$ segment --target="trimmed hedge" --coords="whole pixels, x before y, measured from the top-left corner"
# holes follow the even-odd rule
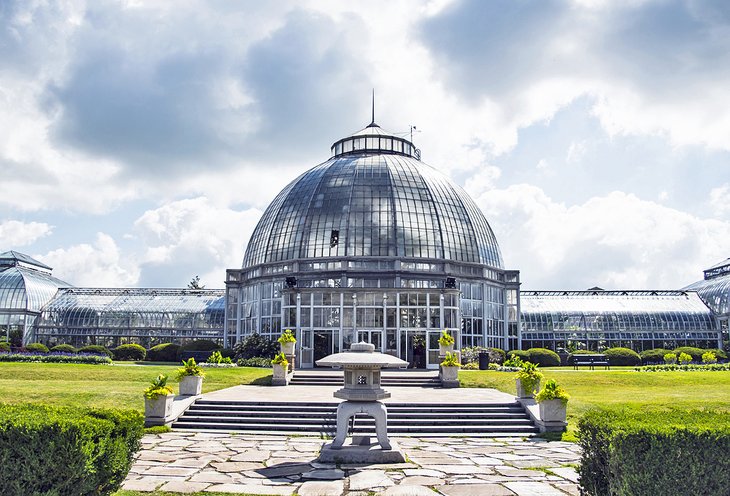
[[[60,344],[55,346],[50,349],[51,352],[68,353],[75,353],[77,352],[76,348],[71,345],[67,344]]]
[[[252,357],[254,358],[242,359],[238,360],[237,365],[240,367],[253,367],[270,368],[272,365],[270,358],[258,357]]]
[[[144,360],[147,353],[145,348],[138,344],[123,344],[113,350],[114,358],[115,360],[124,361],[139,361]]]
[[[180,350],[180,346],[172,343],[161,343],[149,349],[145,358],[149,361],[170,362],[178,362],[177,357]]]
[[[726,352],[724,350],[718,349],[704,349],[703,352],[710,352],[714,353],[718,361],[724,361],[728,360],[728,356]]]
[[[215,342],[211,340],[193,340],[182,345],[178,351],[177,358],[178,361],[181,360],[184,352],[195,351],[210,351],[210,352],[223,349],[222,347]]]
[[[11,350],[10,344],[9,343],[5,341],[1,341],[0,344],[0,352],[10,352]]]
[[[579,443],[582,449],[581,464],[579,468],[581,494],[596,496],[632,495],[637,496],[664,494],[726,494],[730,483],[730,427],[726,412],[696,411],[667,411],[647,412],[626,408],[622,409],[605,409],[590,411],[579,421]]]
[[[277,341],[256,333],[252,333],[234,345],[235,357],[236,360],[260,357],[264,357],[273,358],[280,350],[280,346]]]
[[[88,364],[111,364],[112,360],[108,356],[79,354],[53,353],[44,354],[38,353],[0,353],[0,362],[29,362],[52,363],[65,363]]]
[[[114,358],[114,354],[107,348],[103,346],[99,345],[88,345],[78,349],[78,353],[84,353],[101,355],[105,355],[110,358]]]
[[[664,356],[668,353],[672,353],[672,351],[667,349],[660,348],[658,349],[652,349],[643,351],[639,354],[643,364],[664,364]]]
[[[634,366],[642,364],[640,355],[631,349],[621,347],[607,348],[603,353],[606,355],[610,365],[615,366]]]
[[[697,362],[701,362],[702,358],[702,354],[706,351],[699,348],[693,347],[679,347],[672,351],[679,357],[680,353],[685,353],[691,356],[693,361]]]
[[[0,472],[0,486],[3,494],[11,496],[20,495],[85,496],[109,495],[118,490],[132,465],[134,454],[139,448],[143,432],[143,417],[139,412],[131,410],[91,409],[80,409],[33,404],[0,405],[0,463],[5,469]]]
[[[24,347],[26,351],[30,352],[39,353],[49,353],[49,351],[48,347],[41,343],[30,343]]]
[[[529,357],[529,361],[543,367],[555,367],[560,366],[561,363],[559,355],[553,351],[545,348],[532,348],[527,350]]]
[[[517,357],[521,359],[519,360],[526,361],[530,361],[530,355],[527,351],[517,350],[512,350],[506,353],[506,355],[508,359],[513,357]]]

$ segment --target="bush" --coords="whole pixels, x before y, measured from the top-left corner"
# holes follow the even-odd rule
[[[639,354],[629,348],[617,347],[605,349],[604,353],[608,360],[610,365],[615,366],[635,366],[641,364],[641,358]]]
[[[643,364],[660,364],[664,363],[664,356],[669,353],[671,353],[671,350],[660,348],[643,351],[639,354]]]
[[[99,345],[88,345],[78,349],[78,353],[84,353],[100,355],[105,355],[110,358],[114,358],[114,354],[107,348],[103,346]]]
[[[42,353],[49,353],[49,351],[48,347],[41,343],[31,343],[25,346],[25,350],[29,352]]]
[[[107,356],[97,355],[81,355],[73,354],[51,353],[46,354],[40,353],[6,353],[0,354],[0,362],[28,362],[51,363],[67,363],[90,364],[109,364],[113,361]]]
[[[523,361],[529,361],[530,359],[530,355],[527,351],[517,350],[512,350],[506,353],[507,359],[511,358],[516,357]]]
[[[68,353],[69,353],[73,354],[77,352],[76,348],[71,345],[67,344],[60,344],[55,346],[50,349],[51,352]]]
[[[182,357],[185,352],[197,351],[201,352],[204,351],[213,351],[220,350],[222,347],[215,342],[211,340],[195,340],[186,343],[182,345],[178,351],[177,360],[180,361]]]
[[[497,348],[488,348],[490,360],[490,363],[494,363],[501,364],[505,361],[506,357],[506,353],[504,350]]]
[[[150,361],[169,362],[178,362],[177,358],[181,347],[179,345],[171,343],[162,343],[150,348],[147,353],[146,359]]]
[[[235,356],[235,351],[231,348],[224,348],[220,350],[220,352],[223,358],[229,358],[233,359]]]
[[[274,340],[268,338],[257,333],[253,333],[238,343],[234,346],[235,356],[236,360],[258,357],[272,358],[279,352],[280,348],[279,344]]]
[[[628,409],[602,409],[588,412],[579,422],[579,440],[582,450],[581,464],[579,468],[581,494],[594,496],[623,495],[690,494],[726,494],[730,483],[730,457],[726,456],[730,448],[730,429],[725,412],[675,410],[651,412]]]
[[[123,361],[127,361],[131,360],[136,361],[140,361],[145,359],[147,352],[145,348],[138,344],[123,344],[113,350],[114,358],[116,360]]]
[[[253,358],[243,359],[238,360],[237,363],[239,367],[252,367],[271,368],[272,364],[272,358],[254,357]]]
[[[528,361],[544,367],[560,366],[561,363],[560,358],[555,352],[544,348],[533,348],[526,350],[529,355]]]
[[[728,360],[728,356],[727,354],[724,350],[720,349],[703,349],[703,354],[707,352],[709,352],[713,353],[716,357],[718,361],[724,361]]]
[[[681,347],[676,349],[672,351],[679,357],[683,353],[691,356],[692,361],[701,362],[701,358],[704,350],[694,347]]]
[[[3,494],[11,496],[30,495],[76,496],[109,495],[118,490],[129,471],[143,434],[143,417],[139,412],[128,410],[94,409],[79,409],[26,404],[12,405],[0,404],[0,462],[7,469],[0,471],[0,486]]]
[[[11,348],[9,343],[5,341],[0,341],[0,352],[10,352]]]

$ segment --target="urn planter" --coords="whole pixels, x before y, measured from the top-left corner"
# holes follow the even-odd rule
[[[181,378],[179,384],[179,394],[182,396],[195,396],[200,395],[202,391],[203,376],[186,376]]]
[[[161,396],[155,399],[145,399],[145,417],[149,419],[164,419],[171,416],[174,397],[174,395],[167,395]]]
[[[520,379],[516,379],[516,383],[517,397],[520,398],[534,398],[534,391],[525,391],[523,387]],[[535,385],[534,390],[540,390],[540,380]]]
[[[293,355],[294,353],[295,342],[287,342],[283,343],[280,343],[280,348],[281,352],[288,356]]]
[[[440,366],[441,372],[441,379],[442,387],[448,388],[455,387],[459,387],[459,383],[458,374],[460,367],[456,366],[444,366]]]
[[[557,399],[552,400],[545,400],[539,403],[539,407],[540,419],[544,422],[560,422],[565,423],[567,417],[566,413],[567,405],[564,401]]]
[[[273,370],[272,386],[286,386],[288,382],[287,375],[287,366],[279,364],[272,364]]]

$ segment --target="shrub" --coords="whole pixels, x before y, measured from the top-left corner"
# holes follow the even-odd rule
[[[659,364],[664,363],[664,357],[666,354],[671,352],[671,350],[660,348],[643,351],[639,354],[643,364]]]
[[[229,358],[233,359],[235,356],[235,351],[231,348],[225,348],[221,350],[220,351],[220,352],[223,358]]]
[[[32,404],[0,405],[0,460],[7,469],[0,471],[0,486],[4,495],[51,495],[58,496],[97,495],[108,495],[117,491],[128,473],[143,434],[143,417],[139,412],[128,410],[94,409],[79,409]]]
[[[111,364],[112,362],[108,356],[96,355],[82,355],[72,354],[50,353],[46,354],[38,353],[4,353],[0,355],[0,362],[28,362],[51,363],[66,363],[89,364]]]
[[[529,361],[538,365],[545,367],[560,366],[560,358],[555,352],[545,348],[532,348],[527,350],[529,357]]]
[[[664,355],[664,363],[668,365],[672,365],[677,363],[677,355],[673,353],[670,352]]]
[[[294,335],[290,329],[286,329],[277,340],[278,343],[282,344],[291,343],[295,343],[296,339]]]
[[[520,360],[525,361],[529,361],[530,359],[530,355],[527,351],[517,350],[512,350],[508,352],[507,353],[507,358],[518,357]]]
[[[728,356],[726,352],[724,350],[720,349],[705,349],[704,352],[711,352],[716,355],[717,360],[721,361],[725,361],[728,360]]]
[[[475,362],[471,362],[467,363],[462,363],[461,368],[464,370],[478,370],[479,368],[479,364]],[[498,367],[498,366],[499,365],[495,364],[494,365]],[[492,365],[490,361],[490,366]]]
[[[25,350],[29,352],[42,353],[49,353],[49,351],[48,347],[41,343],[31,343],[25,346]]]
[[[171,343],[162,343],[151,348],[147,352],[146,359],[150,361],[169,362],[176,362],[181,347],[179,345]]]
[[[162,396],[167,396],[173,394],[173,389],[167,385],[168,376],[163,374],[159,374],[155,379],[153,379],[143,393],[146,399],[154,400]]]
[[[51,352],[68,353],[69,353],[73,354],[77,352],[76,348],[71,345],[67,344],[60,344],[55,346],[50,349]]]
[[[539,382],[545,377],[538,369],[538,365],[528,362],[524,362],[521,368],[517,373],[515,377],[520,380],[523,391],[530,393],[534,392],[537,387]]]
[[[446,367],[460,367],[461,365],[459,361],[457,353],[451,353],[447,352],[444,357],[444,358],[440,363],[441,366]]]
[[[682,365],[686,365],[692,362],[692,357],[688,354],[684,352],[680,354],[678,359],[680,364]]]
[[[639,354],[629,348],[617,347],[605,349],[604,353],[608,360],[610,365],[615,366],[635,366],[641,364],[641,358]]]
[[[501,364],[505,361],[506,357],[506,353],[504,350],[497,348],[488,348],[489,355],[490,359],[490,363],[494,363]]]
[[[257,357],[272,358],[278,353],[280,348],[277,342],[257,333],[253,333],[238,343],[234,346],[235,356],[236,360],[252,358]]]
[[[694,347],[680,347],[673,350],[676,355],[679,356],[683,353],[690,355],[692,361],[700,362],[702,355],[704,351],[702,349]]]
[[[180,361],[184,352],[195,351],[214,351],[222,348],[215,342],[211,340],[194,340],[187,343],[183,344],[180,348],[178,352],[177,360]]]
[[[177,370],[176,377],[176,381],[181,381],[185,377],[192,376],[196,376],[205,377],[205,373],[203,368],[196,364],[195,359],[191,357],[186,361],[182,361],[183,366]]]
[[[208,358],[205,363],[212,364],[233,364],[231,358],[227,357],[224,358],[219,351],[214,351]]]
[[[446,331],[448,330],[443,330],[440,337],[438,341],[440,346],[447,346],[454,345],[455,341],[455,339]]]
[[[138,344],[124,344],[119,346],[113,350],[114,358],[115,360],[124,361],[134,360],[135,361],[140,361],[145,359],[147,352],[145,348]]]
[[[702,363],[705,364],[713,364],[717,363],[717,359],[716,355],[712,352],[708,351],[702,354]]]
[[[540,403],[540,402],[558,399],[565,405],[569,401],[569,396],[565,390],[557,384],[557,383],[553,378],[546,381],[544,386],[535,396],[536,402]]]
[[[579,440],[582,450],[581,464],[579,468],[581,494],[596,496],[620,495],[693,494],[725,494],[730,486],[730,458],[726,456],[730,448],[730,429],[725,412],[675,410],[651,412],[626,409],[605,409],[590,411],[579,421]]]
[[[269,368],[273,365],[271,364],[272,360],[270,358],[256,357],[252,357],[254,358],[242,359],[238,360],[237,365],[240,367],[256,367]]]
[[[284,367],[288,366],[289,363],[284,353],[280,352],[280,353],[276,354],[272,360],[271,359],[271,363],[275,365],[279,365]]]
[[[8,342],[4,341],[0,341],[0,352],[10,352],[11,350],[10,344]]]
[[[643,372],[677,371],[691,372],[698,371],[730,371],[730,363],[714,364],[693,364],[679,365],[675,364],[657,365],[651,365],[639,367],[636,367],[635,370]]]
[[[107,355],[110,359],[114,357],[113,353],[107,348],[103,346],[99,345],[88,345],[78,349],[78,353],[84,353],[100,355]]]

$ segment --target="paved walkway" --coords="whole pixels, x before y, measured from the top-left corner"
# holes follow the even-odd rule
[[[541,439],[435,438],[395,438],[407,456],[408,462],[404,464],[359,466],[321,464],[316,461],[319,450],[326,441],[313,437],[294,437],[198,432],[172,432],[159,435],[146,435],[143,439],[143,447],[122,489],[145,491],[161,490],[181,493],[202,491],[252,494],[256,495],[351,496],[385,495],[390,496],[472,496],[513,495],[524,496],[577,495],[577,474],[572,467],[579,462],[578,446],[572,443],[548,442]]]

